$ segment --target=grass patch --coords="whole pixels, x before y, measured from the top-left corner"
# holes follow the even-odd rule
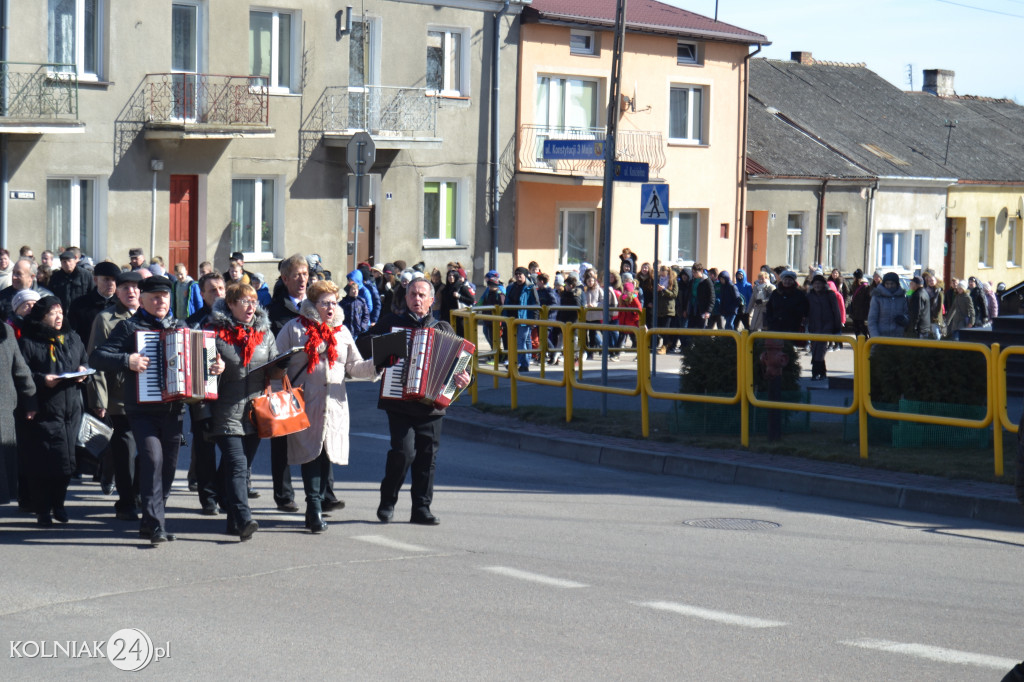
[[[786,434],[781,441],[769,442],[765,436],[752,433],[749,451],[794,456],[823,461],[836,462],[877,469],[961,479],[1010,484],[1014,482],[1017,440],[1015,435],[1004,431],[1003,443],[1004,473],[1001,477],[994,476],[994,456],[992,448],[943,450],[934,448],[895,448],[888,445],[869,443],[869,459],[860,459],[858,443],[843,442],[839,436],[842,430],[837,422],[814,423],[814,415],[808,432]],[[524,422],[553,426],[595,435],[642,440],[640,412],[611,410],[603,417],[598,410],[573,409],[573,422],[565,422],[564,411],[547,406],[520,406],[517,410],[481,402],[474,406],[482,412],[512,417]],[[651,441],[664,442],[711,449],[744,450],[740,444],[739,433],[729,436],[670,433],[670,412],[651,412]]]

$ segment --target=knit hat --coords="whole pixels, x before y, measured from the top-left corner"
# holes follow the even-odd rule
[[[485,280],[496,280],[500,279],[498,271],[492,269],[487,272],[485,276]]]
[[[397,270],[396,266],[392,263],[386,263],[383,267],[382,273],[387,274],[394,274]]]
[[[899,276],[894,272],[889,272],[884,275],[882,279],[883,285],[888,282],[895,282],[899,287]]]
[[[782,272],[779,279],[791,278],[795,280],[797,279],[797,275],[794,271],[787,269]]]
[[[515,269],[514,274],[517,275],[521,274],[527,276],[527,278],[530,274],[529,270],[524,267],[520,266]]]
[[[621,274],[621,278],[623,282],[632,282],[634,281],[634,277],[632,273],[628,272],[625,272]]]
[[[410,270],[404,270],[400,276],[400,280],[403,284],[407,284],[412,281],[413,277],[413,272]]]
[[[560,286],[564,285],[564,276],[560,273],[559,273],[555,275],[554,281],[554,285],[556,286]]]
[[[62,305],[60,299],[53,295],[48,295],[42,297],[37,300],[36,304],[25,318],[28,321],[40,322],[52,308]]]
[[[820,274],[815,274],[812,279],[812,284],[818,282],[826,283],[826,280],[822,273],[818,273]]]
[[[20,306],[29,301],[39,301],[41,297],[37,291],[32,289],[24,289],[17,292],[12,299],[12,310],[16,311]]]
[[[877,276],[878,277],[882,277],[882,272],[880,268],[878,269],[876,269],[873,274],[873,277]]]
[[[853,272],[853,276],[855,279],[859,279],[863,278],[863,271],[859,268]]]

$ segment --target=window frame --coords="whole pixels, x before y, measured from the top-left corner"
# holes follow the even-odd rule
[[[979,221],[978,246],[979,247],[978,260],[978,268],[988,268],[992,267],[991,263],[992,253],[992,220],[987,217],[981,217]]]
[[[281,251],[282,239],[284,227],[284,176],[256,174],[232,174],[231,179],[232,190],[229,207],[230,223],[234,223],[234,205],[235,201],[234,186],[235,181],[255,181],[253,198],[254,218],[253,244],[243,245],[251,248],[235,248],[233,237],[229,235],[229,241],[232,247],[232,252],[237,250],[242,252],[248,260],[272,260],[277,258],[277,253]],[[272,252],[267,252],[254,248],[262,245],[262,230],[255,229],[255,225],[262,227],[262,219],[263,204],[262,199],[264,188],[262,184],[267,181],[274,182],[273,195],[273,207],[271,243]]]
[[[789,212],[787,215],[787,226],[786,230],[787,242],[787,264],[791,269],[800,270],[800,263],[803,256],[803,240],[807,214],[804,212]],[[794,228],[791,224],[794,217],[798,218],[799,226]],[[796,247],[794,250],[794,243]]]
[[[73,70],[66,68],[49,66],[48,77],[56,79],[73,78],[81,82],[101,82],[104,73],[105,39],[104,23],[106,7],[106,0],[96,0],[94,47],[96,68],[92,71],[85,71],[85,0],[70,0],[75,4],[73,34],[74,44]],[[62,0],[48,0],[46,7],[47,17],[47,58],[51,64],[60,62],[54,57],[53,30],[51,24],[52,6]]]
[[[702,44],[695,41],[681,40],[677,40],[676,64],[682,66],[699,66],[703,64],[703,55]],[[680,49],[684,46],[688,46],[692,48],[692,58],[680,57]]]
[[[826,258],[826,262],[822,265],[829,270],[836,268],[841,268],[842,258],[843,236],[847,222],[845,213],[839,212],[828,212],[826,216],[825,245],[823,252]],[[839,226],[830,226],[829,223],[833,219],[837,219]]]
[[[1015,217],[1008,217],[1007,222],[1007,239],[1008,243],[1007,254],[1007,267],[1019,267],[1021,262],[1021,220]]]
[[[697,260],[699,250],[701,223],[701,211],[697,209],[672,209],[668,243],[667,261],[675,263],[680,262],[686,265],[690,265]],[[694,220],[694,226],[692,247],[693,258],[680,258],[679,221],[683,215],[692,215]]]
[[[669,145],[686,145],[699,146],[708,144],[709,102],[709,86],[700,84],[672,83],[669,88],[669,99],[667,109],[669,113],[667,137]],[[674,137],[672,129],[672,95],[673,91],[684,91],[688,93],[686,98],[687,114],[687,137]],[[694,99],[693,92],[699,91],[701,100],[697,120],[700,126],[699,136],[694,137]]]
[[[908,239],[909,232],[905,230],[882,230],[878,232],[877,245],[877,259],[878,267],[885,268],[905,269],[905,253],[907,241],[913,241]],[[889,263],[884,257],[886,240],[890,235],[892,239],[892,257]]]
[[[570,29],[569,51],[571,55],[580,56],[597,56],[596,39],[596,32],[578,29]],[[573,38],[583,38],[587,40],[587,46],[581,49],[574,49],[573,44]]]
[[[265,90],[272,94],[297,94],[301,92],[298,76],[299,72],[298,67],[301,57],[299,50],[301,19],[301,10],[274,8],[263,6],[251,6],[249,9],[250,27],[253,13],[271,14],[271,60],[269,84],[258,83],[265,77],[250,73],[249,77],[253,80],[253,88]],[[290,15],[289,48],[289,61],[290,67],[288,71],[289,85],[281,86],[279,82],[280,48],[280,15]],[[251,51],[249,57],[250,65],[253,61]],[[249,50],[253,50],[250,42]]]
[[[463,232],[462,227],[465,212],[463,208],[466,183],[462,178],[450,177],[424,177],[421,184],[421,191],[422,209],[420,213],[422,222],[420,232],[423,247],[447,247],[458,246]],[[440,234],[446,222],[446,202],[439,201],[438,230],[438,236],[430,237],[425,236],[426,223],[426,187],[428,183],[438,183],[438,190],[439,196],[445,196],[446,189],[449,184],[454,184],[455,188],[454,209],[455,207],[454,234],[453,238],[441,237]]]
[[[589,205],[583,206],[562,205],[557,207],[555,239],[555,247],[557,251],[558,269],[578,269],[580,263],[572,263],[567,261],[567,253],[569,218],[570,214],[588,214],[591,219],[591,247],[594,252],[586,254],[581,262],[597,262],[596,258],[598,246],[598,208]]]
[[[428,38],[430,33],[442,33],[442,88],[439,90],[432,88],[427,84],[427,94],[444,97],[468,97],[470,93],[470,81],[469,74],[470,70],[468,28],[462,27],[427,25]],[[456,87],[452,87],[451,78],[448,67],[450,63],[449,54],[451,47],[451,39],[452,35],[458,35],[460,39],[458,62],[460,81]]]
[[[105,186],[101,176],[59,173],[46,176],[47,199],[46,204],[46,228],[45,239],[47,249],[54,250],[62,246],[78,246],[85,254],[94,255],[103,252],[103,237],[107,231],[101,219],[105,212],[105,197],[103,193]],[[49,193],[51,181],[70,181],[69,212],[69,235],[61,235],[61,243],[50,244],[50,210]],[[81,229],[81,194],[83,181],[91,183],[92,193],[91,219],[92,223],[88,243],[80,243]]]

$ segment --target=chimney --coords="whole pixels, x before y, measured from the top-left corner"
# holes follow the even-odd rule
[[[923,71],[923,82],[922,91],[941,97],[948,97],[955,96],[954,83],[955,72],[950,70],[932,69],[927,69]]]
[[[802,65],[813,65],[814,61],[811,52],[807,51],[795,51],[791,53],[791,60]]]

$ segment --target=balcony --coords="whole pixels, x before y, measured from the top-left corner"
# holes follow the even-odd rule
[[[144,123],[146,139],[220,139],[273,137],[274,131],[269,125],[269,94],[259,78],[195,73],[149,73],[133,99],[137,109],[137,114]]]
[[[585,140],[597,142],[605,140],[606,132],[603,128],[558,127],[530,124],[522,124],[519,130],[518,153],[515,159],[515,172],[551,175],[553,181],[579,183],[603,181],[605,162],[601,160],[580,159],[570,160],[544,160],[543,153],[544,140],[555,139]],[[659,179],[666,163],[665,148],[661,133],[652,131],[618,130],[617,134],[615,159],[619,161],[642,162],[649,164],[649,178]],[[511,159],[502,159],[502,166],[511,165]]]
[[[74,75],[60,72],[72,65],[48,63],[7,62],[0,62],[0,133],[29,134],[35,135],[47,133],[84,133],[85,124],[78,119],[78,83]]]
[[[428,96],[425,89],[393,86],[365,86],[361,87],[329,86],[324,91],[301,126],[302,158],[306,160],[320,141],[327,147],[346,147],[356,132],[365,131],[372,136],[378,150],[427,149],[440,149],[442,141],[437,135],[437,98]]]

